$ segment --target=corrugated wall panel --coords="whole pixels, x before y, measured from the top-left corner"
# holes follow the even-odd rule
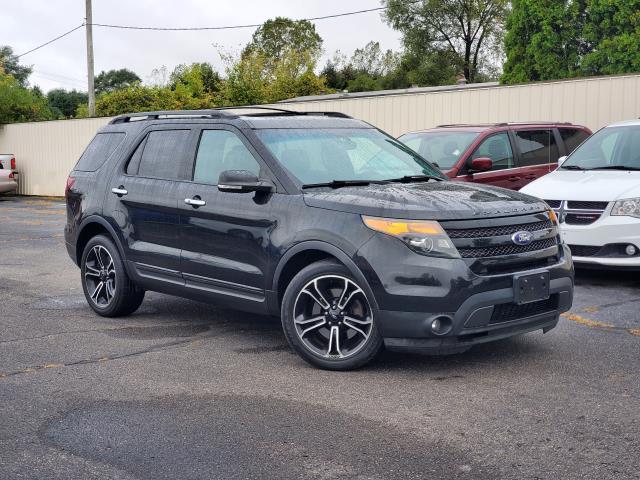
[[[339,111],[367,121],[397,137],[405,132],[429,128],[439,124],[540,120],[565,121],[586,125],[594,130],[612,122],[640,117],[640,75],[626,75],[521,85],[431,91],[380,96],[358,97],[283,103],[279,107],[307,111]],[[0,128],[0,153],[15,153],[20,172],[20,193],[35,195],[62,195],[67,175],[98,128],[107,123],[107,118],[5,125]]]

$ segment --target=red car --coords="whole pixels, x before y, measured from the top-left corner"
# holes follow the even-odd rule
[[[554,170],[557,166],[558,158],[569,154],[592,133],[587,127],[566,123],[555,123],[529,122],[527,123],[507,123],[464,125],[442,125],[432,129],[404,134],[398,139],[439,167],[446,175],[455,180],[487,184],[518,190],[530,182]]]

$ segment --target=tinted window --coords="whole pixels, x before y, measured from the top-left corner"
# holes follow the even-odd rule
[[[140,162],[138,173],[141,176],[153,177],[171,179],[187,179],[184,162],[185,152],[190,130],[162,130],[160,131],[153,131],[148,134]]]
[[[125,137],[125,133],[113,132],[115,133],[98,133],[87,147],[76,165],[75,169],[81,171],[96,171],[110,156],[120,144]]]
[[[423,157],[443,169],[449,169],[453,167],[460,157],[469,147],[479,134],[476,132],[457,132],[453,131],[449,132],[437,131],[439,132],[429,132],[410,134],[404,135],[398,139],[417,152]]]
[[[552,129],[539,130],[515,131],[516,140],[521,154],[520,161],[520,166],[526,166],[546,164],[556,162],[559,157],[559,152]]]
[[[144,147],[146,143],[146,136],[145,139],[139,144],[127,165],[126,173],[130,175],[137,175],[140,164],[143,150],[144,152]]]
[[[585,139],[589,137],[589,134],[583,130],[567,128],[560,128],[559,131],[562,138],[565,144],[566,150],[567,155],[577,148]]]
[[[316,129],[270,129],[256,130],[257,134],[274,156],[296,177],[304,184],[324,183],[334,180],[383,180],[415,175],[430,175],[442,178],[441,172],[405,145],[373,128],[364,129],[352,128],[328,129],[314,128]]]
[[[212,184],[217,184],[221,172],[228,170],[247,170],[259,176],[260,166],[247,148],[235,133],[224,130],[207,130],[202,133],[198,149],[193,181]]]
[[[489,158],[493,161],[492,170],[498,170],[512,168],[514,167],[513,153],[510,143],[508,133],[502,132],[491,136],[484,140],[476,149],[472,155],[472,159],[479,158]]]

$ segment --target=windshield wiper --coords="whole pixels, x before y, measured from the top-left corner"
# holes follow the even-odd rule
[[[316,183],[312,184],[303,184],[302,189],[321,187],[338,188],[350,186],[366,186],[372,184],[382,184],[387,183],[387,181],[369,180],[333,180],[329,182]]]
[[[577,165],[569,165],[565,166],[563,165],[559,168],[570,170],[586,170],[586,169]]]
[[[635,171],[640,170],[640,167],[636,167],[620,165],[607,165],[609,166],[596,167],[588,169],[591,170],[606,170],[604,169],[613,170],[631,170]]]
[[[407,175],[398,178],[388,179],[387,182],[398,182],[405,183],[420,182],[427,181],[431,180],[442,181],[443,179],[437,176],[431,175]]]

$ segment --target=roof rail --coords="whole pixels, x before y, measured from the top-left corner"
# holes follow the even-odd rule
[[[517,121],[515,122],[507,122],[485,123],[473,123],[447,124],[437,125],[438,128],[451,127],[473,127],[480,126],[484,127],[488,126],[497,127],[501,127],[515,125],[550,125],[548,124],[557,125],[572,125],[572,122],[545,121]]]
[[[345,118],[353,118],[340,112],[310,112],[289,110],[275,107],[255,106],[230,106],[212,109],[194,110],[177,110],[159,111],[141,112],[121,115],[117,116],[110,121],[109,124],[127,123],[135,119],[134,121],[145,120],[156,120],[161,117],[172,118],[186,117],[201,118],[236,118],[239,116],[229,111],[232,110],[260,110],[260,113],[250,113],[245,115],[265,116],[268,115],[322,115],[330,117]]]

